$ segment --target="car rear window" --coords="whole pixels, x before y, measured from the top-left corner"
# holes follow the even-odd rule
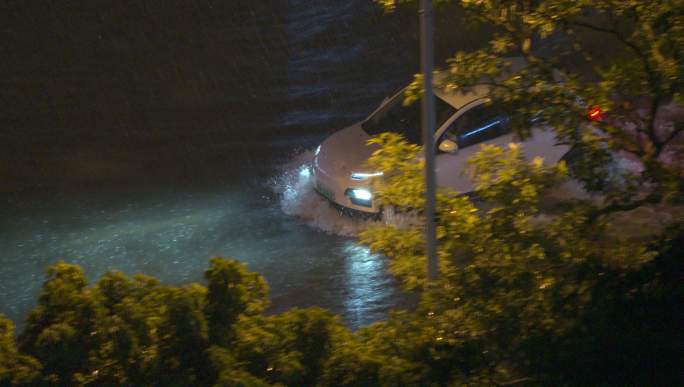
[[[407,106],[403,106],[404,94],[400,93],[362,124],[363,129],[367,134],[372,136],[385,132],[391,132],[401,134],[411,143],[422,145],[421,114],[421,103],[415,102]],[[435,95],[436,128],[438,128],[449,118],[456,112],[456,109]]]

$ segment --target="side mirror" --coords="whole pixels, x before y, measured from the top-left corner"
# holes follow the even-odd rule
[[[448,139],[445,139],[439,143],[438,148],[441,152],[454,154],[458,151],[458,147],[457,143],[453,141]]]

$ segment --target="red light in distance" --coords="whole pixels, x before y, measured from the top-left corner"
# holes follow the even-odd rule
[[[595,107],[591,109],[588,114],[589,119],[593,121],[600,121],[602,117],[602,110],[599,108],[601,107]]]

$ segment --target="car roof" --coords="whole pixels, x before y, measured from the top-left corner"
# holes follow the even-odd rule
[[[477,99],[486,98],[489,91],[489,87],[482,85],[475,85],[470,92],[466,93],[460,92],[446,92],[442,89],[433,87],[434,92],[436,96],[448,103],[457,110],[460,109],[467,104]]]
[[[475,85],[467,94],[460,91],[447,91],[437,86],[447,75],[447,71],[437,71],[434,76],[433,90],[436,96],[437,96],[455,108],[460,109],[474,100],[486,98],[489,93],[490,87],[486,85]],[[511,71],[518,71],[526,66],[526,62],[524,58],[520,57],[511,57],[504,59],[511,64]]]

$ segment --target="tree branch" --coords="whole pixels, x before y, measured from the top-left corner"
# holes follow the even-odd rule
[[[642,199],[635,201],[627,203],[614,203],[607,206],[601,208],[591,213],[587,218],[586,222],[591,223],[595,222],[599,217],[617,212],[620,212],[632,210],[647,204],[652,204],[659,203],[663,196],[657,193],[652,193]]]
[[[639,46],[632,42],[626,39],[620,32],[615,29],[597,26],[589,23],[576,20],[568,22],[571,24],[577,26],[583,27],[599,32],[607,33],[615,36],[615,38],[628,47],[639,57],[646,63],[647,58]]]

